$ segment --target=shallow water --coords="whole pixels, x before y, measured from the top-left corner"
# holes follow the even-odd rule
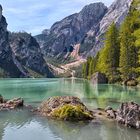
[[[0,112],[0,140],[140,140],[140,131],[139,131],[119,125],[114,122],[99,122],[86,124],[82,123],[72,123],[56,121],[48,120],[42,117],[36,116],[25,110],[20,109],[20,110],[5,112]],[[121,86],[115,85],[99,85],[93,86],[88,82],[84,80],[80,79],[38,79],[7,79],[5,80],[0,80],[0,93],[4,98],[9,99],[16,97],[20,97],[24,98],[26,104],[30,104],[34,106],[38,106],[43,100],[47,99],[52,96],[71,95],[79,97],[89,108],[94,108],[101,107],[103,108],[109,105],[115,108],[119,106],[120,102],[127,101],[135,101],[140,104],[140,88],[126,88]]]

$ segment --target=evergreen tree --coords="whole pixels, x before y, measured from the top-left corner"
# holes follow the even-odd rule
[[[135,44],[138,54],[138,66],[137,71],[140,72],[140,29],[136,30],[134,33],[135,38],[136,36]]]
[[[87,62],[83,64],[83,71],[82,69],[83,73],[82,71],[83,75],[82,73],[83,77],[83,78],[88,79],[90,79],[92,75],[95,71],[95,69],[96,65],[95,67],[96,63],[95,60],[97,60],[93,57],[88,57],[87,60]]]
[[[89,63],[88,78],[89,80],[94,72],[94,58],[91,57],[88,63]]]
[[[101,52],[100,53],[99,59],[98,62],[98,66],[97,66],[99,71],[105,73],[108,77],[110,81],[113,81],[114,79],[115,74],[116,76],[118,65],[119,67],[119,54],[120,50],[119,41],[119,32],[115,24],[113,23],[108,30],[105,37],[105,45]]]
[[[122,78],[125,79],[132,77],[136,77],[137,73],[137,68],[139,67],[139,63],[138,59],[139,55],[139,48],[136,46],[138,46],[139,38],[137,41],[137,35],[139,31],[140,25],[140,12],[137,8],[138,4],[137,6],[138,2],[140,1],[134,0],[131,6],[130,11],[123,24],[122,23],[120,38],[121,42],[120,57],[120,71],[122,75]]]
[[[87,77],[87,63],[84,63],[82,69],[82,76],[85,80]]]

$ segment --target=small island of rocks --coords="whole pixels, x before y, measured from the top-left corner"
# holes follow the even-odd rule
[[[140,105],[136,104],[138,103],[131,102],[121,103],[120,107],[116,110],[115,111],[112,107],[108,107],[104,109],[100,108],[89,110],[82,102],[79,98],[71,96],[61,96],[57,97],[52,97],[47,100],[43,101],[39,107],[34,109],[31,107],[32,108],[27,108],[32,112],[34,112],[39,115],[50,119],[66,121],[72,121],[70,122],[77,121],[87,121],[89,122],[93,120],[96,121],[97,119],[101,121],[104,120],[110,121],[115,121],[128,127],[131,127],[136,129],[140,129]],[[27,107],[27,105],[24,105],[24,100],[21,98],[17,98],[10,100],[5,100],[1,95],[0,98],[0,111],[11,110],[23,107]]]

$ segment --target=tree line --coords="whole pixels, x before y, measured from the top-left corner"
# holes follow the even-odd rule
[[[90,57],[88,58],[86,63],[83,65],[83,69],[82,74],[83,74],[83,78],[90,79],[93,73],[98,72],[105,73],[108,78],[110,83],[113,83],[131,78],[140,78],[140,27],[140,1],[138,0],[134,0],[130,8],[128,15],[125,19],[121,26],[118,28],[115,23],[112,23],[105,35],[104,47],[103,48],[95,57]]]

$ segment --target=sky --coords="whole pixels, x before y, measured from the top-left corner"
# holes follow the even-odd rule
[[[101,2],[105,3],[106,6],[110,6],[113,1],[114,0],[0,0],[0,3],[3,7],[3,14],[6,18],[8,23],[8,30],[11,31],[17,32],[18,31],[25,31],[34,35],[40,34],[42,30],[47,29],[49,29],[52,25],[54,23],[62,19],[67,16],[80,11],[85,5],[96,2]]]

